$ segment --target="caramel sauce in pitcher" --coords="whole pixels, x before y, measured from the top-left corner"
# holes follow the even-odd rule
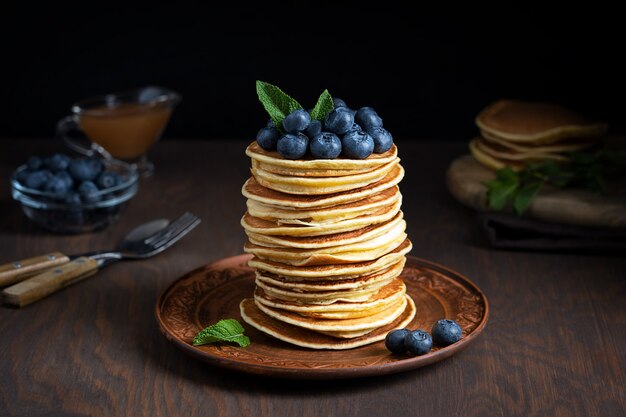
[[[170,107],[162,105],[150,105],[134,103],[123,103],[113,106],[104,105],[87,109],[80,114],[79,121],[81,128],[89,138],[107,150],[113,157],[128,160],[136,159],[144,155],[159,138],[169,119],[172,111]]]

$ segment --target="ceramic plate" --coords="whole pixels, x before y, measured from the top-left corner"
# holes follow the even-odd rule
[[[314,350],[297,347],[270,337],[248,325],[242,320],[239,311],[239,304],[241,300],[252,296],[254,288],[254,271],[246,265],[250,255],[240,255],[220,260],[190,272],[171,284],[158,299],[155,314],[161,330],[167,339],[185,352],[209,364],[244,372],[262,375],[303,379],[315,379],[348,378],[388,374],[405,371],[437,362],[459,352],[474,340],[486,325],[489,310],[486,297],[471,281],[454,271],[427,261],[408,256],[406,265],[401,277],[417,307],[416,317],[407,328],[430,330],[435,321],[442,318],[455,319],[463,329],[463,337],[459,342],[444,348],[435,348],[424,356],[410,356],[390,354],[382,342],[344,351]],[[225,318],[235,318],[241,322],[252,343],[245,348],[228,345],[213,345],[193,346],[191,342],[196,334],[205,327]]]

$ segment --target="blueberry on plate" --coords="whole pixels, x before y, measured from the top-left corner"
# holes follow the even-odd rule
[[[408,329],[404,328],[405,329],[396,329],[389,332],[386,336],[385,341],[385,345],[388,350],[393,353],[400,354],[404,354],[407,350],[405,344],[405,337],[412,332]]]
[[[116,174],[112,172],[107,172],[105,171],[99,175],[96,181],[97,185],[101,190],[111,188],[117,185],[121,182],[121,178]]]
[[[447,346],[456,342],[460,340],[462,336],[462,330],[460,326],[453,320],[445,319],[441,319],[436,322],[433,326],[432,331],[432,338],[434,343],[439,346]]]
[[[300,132],[304,131],[309,125],[311,121],[310,114],[306,110],[302,109],[298,109],[287,115],[283,121],[283,127],[286,132],[294,134]]]
[[[367,130],[367,133],[373,138],[374,142],[374,153],[383,153],[387,151],[392,148],[393,142],[393,138],[390,132],[388,132],[385,128],[378,126],[374,126]]]
[[[41,190],[44,189],[45,185],[50,178],[52,178],[52,173],[47,170],[40,170],[32,172],[26,176],[24,183],[25,186],[29,188]]]
[[[309,140],[307,136],[302,133],[292,134],[288,133],[288,134],[283,135],[278,139],[277,146],[277,150],[281,156],[287,159],[298,159],[303,157],[307,152]]]
[[[322,123],[318,120],[311,120],[311,122],[307,128],[304,131],[304,132],[310,140],[322,131]]]
[[[350,131],[343,136],[342,143],[343,154],[347,157],[353,159],[364,159],[368,157],[372,154],[374,147],[374,142],[371,136],[364,132],[360,131]]]
[[[331,100],[333,100],[334,108],[342,107],[346,107],[347,109],[347,106],[344,100],[343,100],[339,98],[335,97]]]
[[[327,115],[324,124],[325,129],[339,135],[346,134],[352,126],[354,122],[354,117],[346,107],[339,107],[330,111]]]
[[[51,172],[55,173],[66,170],[70,164],[71,158],[63,153],[57,153],[49,157],[45,158],[44,164]]]
[[[361,107],[356,113],[355,118],[356,122],[362,126],[365,130],[369,130],[375,127],[382,127],[383,123],[382,119],[378,115],[373,108],[369,107]]]
[[[427,353],[431,350],[433,342],[431,336],[428,332],[421,330],[415,330],[406,335],[405,340],[405,345],[406,349],[410,354],[415,355],[422,355]]]
[[[280,135],[279,131],[274,127],[264,127],[257,132],[256,140],[260,147],[265,150],[271,151],[276,149],[277,142]]]
[[[341,142],[338,136],[331,132],[321,132],[315,136],[310,142],[310,150],[313,157],[317,159],[335,159],[341,154],[342,148]]]

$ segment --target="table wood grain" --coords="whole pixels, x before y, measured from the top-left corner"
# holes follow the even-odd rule
[[[467,349],[443,362],[398,375],[338,381],[293,381],[250,376],[208,366],[185,355],[161,336],[153,314],[157,296],[184,273],[218,259],[241,253],[245,235],[238,223],[246,205],[239,189],[249,174],[249,162],[244,154],[246,141],[219,141],[163,140],[149,153],[156,166],[156,175],[141,181],[139,192],[118,222],[102,232],[73,236],[55,236],[29,223],[11,197],[7,180],[12,170],[34,153],[46,154],[63,148],[53,140],[0,140],[0,263],[58,250],[70,254],[110,248],[132,227],[151,218],[174,217],[186,210],[202,216],[201,226],[166,252],[150,260],[117,263],[92,277],[23,309],[0,306],[0,416],[323,416],[626,416],[626,256],[502,251],[490,249],[478,231],[474,213],[456,202],[445,189],[445,172],[452,159],[467,152],[465,143],[399,141],[399,150],[407,174],[400,187],[414,255],[453,268],[473,281],[487,294],[491,309],[490,321],[482,335]]]

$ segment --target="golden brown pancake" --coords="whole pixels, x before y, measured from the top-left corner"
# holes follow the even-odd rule
[[[263,186],[256,181],[253,177],[246,181],[242,189],[242,193],[245,197],[268,204],[286,207],[299,208],[331,207],[338,204],[342,204],[360,200],[394,186],[398,184],[402,179],[404,175],[404,170],[401,165],[397,165],[384,178],[377,182],[361,188],[342,192],[325,195],[294,195],[276,191]]]
[[[270,317],[259,309],[252,298],[244,299],[240,304],[240,312],[243,319],[246,323],[267,334],[285,342],[306,348],[317,349],[342,350],[355,348],[383,340],[388,332],[394,329],[406,327],[414,318],[416,309],[412,299],[407,295],[407,306],[403,313],[391,323],[360,336],[350,339],[343,339],[320,333],[312,330],[290,325]]]
[[[576,112],[554,104],[513,100],[500,100],[491,104],[478,114],[475,122],[481,130],[496,137],[513,142],[549,144],[565,139],[582,138],[588,139],[597,138],[605,134],[607,130],[607,125],[587,118]]]
[[[478,142],[479,138],[476,138],[469,142],[469,148],[472,155],[479,163],[490,169],[494,170],[498,170],[508,166],[515,170],[523,169],[524,164],[518,161],[505,160],[493,157],[485,152],[478,146]]]

